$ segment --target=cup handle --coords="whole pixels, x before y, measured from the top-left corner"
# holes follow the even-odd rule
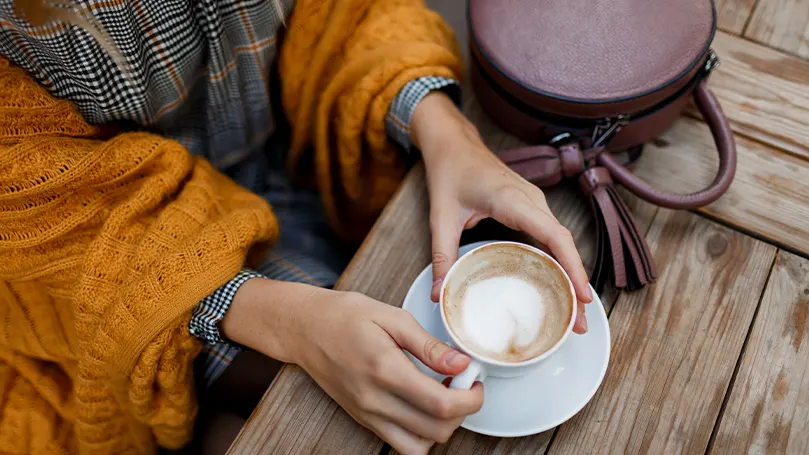
[[[483,381],[487,375],[482,364],[478,361],[474,359],[471,359],[470,363],[466,369],[461,373],[453,378],[450,383],[449,388],[454,389],[466,390],[470,389],[476,380]]]

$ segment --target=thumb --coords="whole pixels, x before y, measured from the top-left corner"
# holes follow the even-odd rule
[[[406,318],[399,318],[399,324],[389,324],[387,330],[397,344],[415,357],[432,370],[440,374],[452,376],[459,374],[465,370],[470,362],[470,358],[464,354],[452,348],[427,332],[409,313]]]
[[[431,210],[430,225],[432,237],[432,261],[433,283],[431,291],[431,299],[438,303],[441,287],[448,271],[457,259],[460,238],[463,227],[460,218],[460,211],[443,207],[435,207]]]

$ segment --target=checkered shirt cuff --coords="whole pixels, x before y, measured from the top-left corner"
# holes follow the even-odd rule
[[[202,300],[194,309],[189,324],[189,330],[192,335],[198,338],[214,343],[228,343],[220,334],[218,324],[224,317],[231,304],[236,293],[243,283],[252,278],[261,277],[263,276],[248,269],[242,269],[235,277]]]
[[[401,89],[390,105],[386,118],[386,129],[388,136],[398,143],[407,151],[411,151],[410,124],[415,108],[424,97],[434,90],[441,90],[448,94],[456,104],[460,105],[460,86],[457,80],[435,76],[427,76],[412,80]]]

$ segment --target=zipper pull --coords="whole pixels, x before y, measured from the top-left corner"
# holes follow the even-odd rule
[[[720,61],[717,55],[713,49],[710,49],[703,69],[704,73],[703,77],[707,77],[713,70],[720,66]]]
[[[629,117],[625,113],[613,118],[606,118],[594,128],[591,138],[592,147],[595,148],[600,146],[610,139],[629,123]]]

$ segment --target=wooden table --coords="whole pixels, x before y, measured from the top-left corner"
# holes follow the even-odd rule
[[[720,30],[713,45],[723,62],[710,79],[736,134],[739,158],[737,176],[728,193],[717,202],[697,212],[677,212],[658,208],[631,198],[631,207],[646,234],[661,276],[656,284],[634,293],[607,290],[602,296],[612,331],[612,358],[606,377],[596,396],[577,416],[554,430],[526,438],[504,439],[482,436],[460,429],[447,444],[435,447],[434,453],[482,454],[571,453],[809,453],[809,103],[809,0],[717,0]],[[298,366],[287,365],[273,383],[231,449],[231,454],[300,453],[388,454],[391,448],[351,420]],[[400,305],[413,279],[431,260],[423,168],[413,169],[375,226],[340,281],[339,288],[360,291],[389,304]],[[635,173],[661,187],[679,191],[698,189],[711,180],[717,161],[708,130],[693,109],[646,149]],[[590,214],[574,189],[561,187],[547,192],[552,210],[573,233],[586,263],[592,260],[594,245]],[[498,129],[484,116],[467,88],[464,112],[476,123],[491,149],[519,146],[519,142]],[[454,26],[460,40],[466,40],[463,0],[428,1]]]

